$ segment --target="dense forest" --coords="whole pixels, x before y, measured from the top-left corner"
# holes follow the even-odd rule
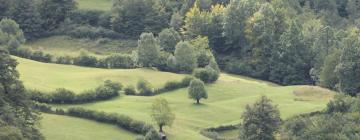
[[[221,72],[243,75],[273,82],[282,85],[316,85],[336,91],[340,93],[334,100],[328,103],[327,108],[322,111],[301,115],[282,121],[279,116],[279,112],[269,99],[263,97],[252,106],[247,106],[243,116],[243,124],[240,128],[240,139],[261,139],[268,140],[277,139],[274,133],[280,134],[282,139],[359,139],[360,133],[359,123],[360,87],[360,0],[114,0],[111,11],[89,10],[79,9],[76,0],[0,0],[0,111],[0,139],[17,140],[27,139],[32,140],[44,139],[35,127],[38,119],[37,112],[32,109],[31,97],[24,96],[26,91],[20,80],[16,67],[17,63],[11,58],[9,54],[48,63],[68,64],[109,69],[120,68],[129,68],[154,67],[162,71],[186,74],[190,74],[199,79],[188,82],[190,97],[199,103],[202,98],[207,98],[206,90],[202,89],[205,83],[213,83],[218,79]],[[57,57],[41,52],[35,52],[20,47],[23,43],[54,35],[66,35],[75,38],[104,38],[112,40],[123,39],[133,39],[138,40],[137,48],[130,54],[113,55],[106,58],[98,58],[84,53],[77,57]],[[144,89],[139,91],[143,95],[153,95],[157,93],[146,90],[147,83],[145,82],[138,86]],[[128,87],[129,92],[135,92],[134,87]],[[166,101],[156,101],[160,104],[167,104]],[[267,125],[263,126],[259,121],[263,120]],[[263,132],[257,133],[258,128],[262,128]],[[55,99],[45,99],[51,102]],[[184,87],[179,83],[179,88]]]

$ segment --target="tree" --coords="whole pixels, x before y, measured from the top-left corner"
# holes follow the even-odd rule
[[[175,30],[179,31],[180,29],[183,25],[183,18],[180,14],[179,12],[175,12],[172,16],[170,22],[170,26],[174,28]]]
[[[271,63],[270,68],[270,75],[269,80],[285,85],[290,84],[305,84],[312,83],[310,75],[309,75],[311,67],[310,48],[304,44],[304,37],[301,31],[301,27],[296,21],[292,21],[289,28],[280,38],[279,46],[272,51]]]
[[[10,13],[8,13],[10,8],[11,8],[11,0],[0,0],[1,5],[0,6],[0,19],[2,19],[9,16],[8,14]]]
[[[42,29],[41,24],[42,26],[42,20],[39,13],[36,8],[36,2],[33,0],[16,0],[12,1],[12,7],[9,12],[11,18],[17,22],[20,26],[20,27],[23,31],[27,39],[33,39],[40,36]]]
[[[337,50],[335,50],[335,51],[326,57],[319,77],[320,77],[320,85],[324,86],[331,89],[336,89],[336,87],[339,81],[338,76],[336,72],[336,67],[339,63],[341,54],[341,51]]]
[[[179,33],[175,30],[172,28],[168,28],[170,29],[165,29],[161,32],[159,33],[159,37],[160,45],[162,49],[163,50],[170,53],[174,53],[176,44],[181,41],[181,37]]]
[[[172,112],[168,104],[167,100],[160,98],[156,98],[152,105],[151,112],[152,110],[151,115],[154,121],[158,124],[160,133],[161,132],[163,132],[163,127],[166,126],[171,126],[175,118],[175,116]]]
[[[8,19],[4,19],[0,21],[0,46],[7,46],[10,51],[17,49],[20,45],[20,44],[25,43],[25,39],[22,31],[19,26],[14,20]]]
[[[138,56],[138,60],[139,64],[145,67],[152,67],[157,66],[159,60],[160,54],[160,44],[158,39],[156,39],[152,33],[145,33],[141,34],[140,38],[138,41],[138,46],[137,50]]]
[[[114,0],[113,11],[112,26],[114,31],[118,32],[131,37],[136,37],[143,32],[152,32],[156,33],[160,32],[162,28],[169,26],[170,16],[171,15],[166,12],[164,7],[158,1],[154,0]]]
[[[198,79],[193,79],[190,84],[190,85],[188,89],[189,98],[196,100],[197,104],[200,104],[200,101],[202,98],[207,99],[208,97],[208,95],[204,85],[204,82]]]
[[[357,33],[352,33],[349,37],[344,40],[344,48],[340,58],[340,62],[337,68],[339,79],[339,85],[340,91],[341,91],[350,95],[355,96],[359,93],[360,93],[360,60],[359,62],[360,54],[360,38],[359,38]]]
[[[40,0],[39,5],[39,9],[40,15],[44,22],[43,24],[43,28],[46,30],[52,30],[58,27],[60,23],[64,22],[65,19],[69,14],[70,13],[77,8],[77,3],[74,1],[76,0]]]
[[[25,89],[21,81],[19,81],[19,74],[16,68],[17,64],[16,60],[12,59],[6,50],[0,49],[0,113],[0,130],[6,130],[0,132],[0,138],[6,137],[5,139],[11,138],[16,139],[36,140],[40,140],[44,139],[36,128],[37,128],[36,124],[39,118],[37,114],[32,111],[30,100],[26,94]]]
[[[244,112],[242,116],[243,121],[242,124],[241,135],[241,139],[248,140],[275,140],[274,134],[278,129],[280,125],[281,121],[280,117],[280,113],[276,106],[271,105],[271,100],[264,96],[261,97],[261,98],[252,105],[247,105]]]
[[[189,42],[180,41],[176,46],[175,52],[175,56],[176,66],[177,71],[184,72],[192,72],[195,67],[196,69],[196,55],[193,48],[192,47]]]
[[[347,10],[351,19],[354,20],[360,17],[360,0],[348,0],[347,6],[346,10]]]
[[[162,140],[161,136],[156,130],[152,129],[148,132],[147,133],[145,136],[145,139],[143,140]]]
[[[150,96],[154,94],[154,89],[150,82],[147,81],[143,79],[140,79],[137,84],[137,89],[140,95],[145,96]]]

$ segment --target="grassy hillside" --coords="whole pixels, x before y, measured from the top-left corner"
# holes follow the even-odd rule
[[[41,126],[40,130],[47,140],[71,140],[69,139],[76,140],[130,140],[134,138],[135,134],[130,133],[115,126],[106,124],[99,123],[92,121],[77,118],[64,116],[55,115],[47,114],[42,114]]]
[[[131,40],[121,40],[111,41],[113,40],[104,41],[85,39],[76,39],[66,36],[54,36],[50,37],[44,38],[31,42],[27,43],[24,47],[32,48],[30,49],[35,50],[40,50],[46,53],[51,54],[55,56],[78,56],[82,50],[83,51],[98,57],[102,57],[114,53],[131,53],[135,48],[137,44],[137,41]]]
[[[244,109],[246,104],[250,104],[257,100],[260,96],[265,95],[272,99],[278,106],[284,119],[294,115],[323,109],[334,94],[332,91],[326,90],[318,87],[306,86],[279,86],[271,83],[244,77],[226,74],[222,74],[216,83],[205,86],[209,93],[209,100],[202,100],[203,105],[195,105],[193,100],[188,99],[187,89],[182,89],[152,97],[146,97],[122,96],[111,100],[87,104],[77,105],[68,105],[56,106],[63,108],[79,106],[89,109],[114,113],[124,114],[132,117],[136,119],[145,121],[149,123],[153,123],[149,114],[152,101],[156,98],[161,97],[168,100],[174,113],[176,114],[176,119],[172,127],[165,129],[171,140],[175,140],[194,139],[198,140],[207,139],[199,133],[200,130],[208,127],[217,126],[225,124],[235,124],[239,123],[241,114]],[[120,70],[110,70],[91,68],[87,68],[54,64],[49,64],[41,63],[19,58],[15,58],[20,62],[18,69],[27,88],[32,88],[44,90],[51,90],[55,88],[63,87],[78,91],[92,88],[106,79],[110,79],[122,82],[128,84],[135,84],[138,79],[143,78],[148,80],[158,86],[169,80],[180,80],[184,75],[175,74],[144,69]],[[47,135],[56,135],[57,131],[46,130]],[[79,129],[87,129],[88,125],[78,124]],[[58,129],[66,129],[67,126],[60,125]],[[92,131],[87,132],[92,134]]]
[[[42,63],[25,59],[15,57],[20,64],[17,68],[21,75],[21,79],[26,87],[32,89],[36,89],[44,91],[52,91],[58,88],[66,88],[78,92],[94,88],[101,84],[106,80],[111,80],[120,82],[124,85],[135,85],[139,79],[146,79],[150,82],[157,87],[163,86],[168,80],[173,80],[180,81],[186,75],[182,75],[165,72],[161,72],[148,69],[110,69],[102,69],[81,67],[69,65],[64,65],[50,64]]]
[[[111,10],[112,4],[112,0],[75,0],[77,1],[79,5],[78,4],[79,9],[83,9],[100,10],[107,11]]]
[[[297,101],[298,96],[294,94],[294,91],[301,90],[304,88],[317,89],[319,87],[294,86],[286,87],[276,86],[263,82],[225,74],[222,74],[220,79],[216,84],[208,85],[207,89],[209,93],[209,100],[204,100],[202,105],[195,105],[193,101],[188,98],[186,89],[183,89],[168,93],[163,94],[156,97],[139,97],[123,96],[113,100],[88,104],[80,105],[82,107],[109,112],[114,112],[128,115],[136,119],[143,120],[152,123],[150,115],[150,110],[151,102],[156,98],[161,97],[168,100],[176,116],[176,120],[171,128],[165,128],[171,140],[177,140],[192,139],[201,140],[206,138],[199,134],[199,131],[204,128],[226,124],[234,124],[239,123],[241,114],[244,109],[246,104],[254,103],[261,95],[265,95],[272,99],[278,106],[284,119],[294,115],[314,111],[323,109],[328,101],[332,97],[326,96],[333,93],[326,93],[326,95],[313,96],[312,100]],[[60,106],[65,108],[70,106]]]

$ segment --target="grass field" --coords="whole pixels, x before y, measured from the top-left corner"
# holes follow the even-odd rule
[[[137,42],[136,40],[111,40],[104,43],[98,43],[101,41],[86,39],[76,39],[66,36],[53,36],[46,38],[41,39],[31,42],[27,43],[24,47],[32,48],[30,49],[35,50],[40,50],[46,53],[51,54],[55,56],[78,56],[82,51],[88,53],[93,56],[102,57],[115,53],[130,53],[136,48]]]
[[[112,4],[112,0],[75,0],[79,3],[78,4],[79,9],[85,9],[90,10],[88,9],[94,10],[98,10],[107,11],[111,10]]]
[[[17,57],[15,57],[20,64],[17,68],[21,75],[21,79],[26,87],[30,89],[36,89],[44,91],[52,91],[58,88],[64,88],[72,90],[78,93],[82,91],[96,88],[97,86],[101,84],[106,80],[111,80],[120,82],[124,85],[132,85],[136,86],[136,83],[141,79],[146,79],[150,82],[156,87],[160,87],[164,85],[168,80],[180,81],[186,75],[182,75],[165,72],[161,72],[153,70],[147,69],[110,69],[102,69],[81,67],[70,65],[64,65],[50,64],[42,63],[26,59],[24,59]]]
[[[318,87],[304,86],[280,86],[267,82],[244,77],[225,74],[221,74],[220,78],[216,83],[205,86],[209,94],[209,100],[202,100],[203,105],[195,105],[193,100],[188,99],[187,89],[182,89],[152,97],[141,97],[127,96],[123,95],[117,98],[111,100],[87,104],[77,105],[67,105],[55,106],[62,108],[80,106],[88,109],[128,115],[136,119],[145,121],[149,123],[153,123],[149,114],[152,101],[156,98],[161,97],[168,100],[174,113],[176,114],[176,119],[172,127],[164,129],[171,140],[177,140],[192,139],[197,140],[208,139],[198,133],[200,130],[208,127],[230,124],[236,124],[240,122],[240,117],[246,104],[250,104],[257,100],[260,96],[265,95],[272,99],[279,107],[283,120],[294,115],[323,109],[334,94],[332,91],[322,89]],[[134,84],[138,79],[143,78],[148,80],[158,86],[169,80],[179,80],[184,76],[181,75],[144,69],[122,70],[110,70],[51,64],[41,63],[19,58],[15,58],[20,62],[18,69],[27,88],[33,88],[43,90],[50,90],[61,87],[68,88],[76,91],[80,91],[92,88],[106,79],[112,79],[127,84]],[[65,129],[70,126],[64,125],[58,125],[52,130],[45,128],[43,130],[48,137],[56,137],[57,133],[67,134],[69,132],[64,132],[56,131],[55,128],[61,129]],[[87,129],[89,124],[75,123],[79,129]],[[45,115],[43,124],[47,125],[49,116]],[[55,118],[64,119],[64,118],[55,116]],[[98,140],[94,136],[92,140]],[[94,133],[90,130],[88,133]]]
[[[135,138],[135,134],[129,132],[112,125],[99,123],[92,121],[71,117],[48,114],[42,114],[42,117],[40,131],[43,133],[47,140],[130,140]]]

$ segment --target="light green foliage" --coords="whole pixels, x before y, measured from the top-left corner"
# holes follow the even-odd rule
[[[193,79],[195,80],[192,80],[188,89],[189,98],[193,99],[197,101],[197,104],[199,104],[201,99],[207,99],[208,97],[208,95],[204,85],[204,82],[198,79]]]
[[[196,55],[194,50],[190,43],[186,41],[181,41],[176,45],[175,54],[176,70],[182,72],[192,72],[192,70],[196,68],[197,61],[196,60]]]
[[[241,125],[242,125],[240,134],[240,138],[246,140],[275,140],[275,136],[274,135],[277,130],[280,126],[281,121],[280,117],[280,113],[277,107],[277,106],[272,105],[272,101],[268,98],[266,96],[262,96],[261,98],[252,105],[247,105],[245,110],[242,116],[243,121]]]
[[[170,26],[177,30],[178,32],[180,29],[183,25],[183,18],[180,14],[179,12],[175,12],[172,16],[170,22]]]
[[[0,22],[0,46],[6,46],[11,47],[8,49],[12,50],[18,48],[20,44],[21,44],[25,42],[25,38],[24,37],[23,32],[20,28],[18,24],[14,21],[10,19],[2,19]]]
[[[162,32],[159,33],[159,37],[160,45],[162,49],[163,50],[170,53],[174,53],[176,44],[181,41],[181,37],[179,33],[175,30],[173,28],[169,28],[167,29],[163,29]]]
[[[138,47],[137,51],[138,55],[138,60],[139,64],[145,67],[152,67],[157,66],[159,60],[160,54],[160,46],[159,41],[157,38],[156,39],[152,33],[142,33],[138,42]]]
[[[166,126],[171,126],[175,118],[175,114],[173,114],[168,104],[169,104],[166,99],[160,98],[156,98],[158,99],[155,99],[152,105],[151,112],[152,110],[151,115],[153,119],[157,124],[159,126],[160,132],[163,132],[163,127]]]

